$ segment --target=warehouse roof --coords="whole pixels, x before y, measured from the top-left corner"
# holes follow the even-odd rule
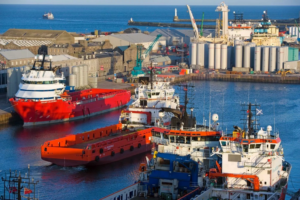
[[[54,55],[52,59],[53,62],[66,61],[67,60],[80,59],[75,57],[74,57],[67,54],[62,54],[64,55]]]
[[[0,39],[0,43],[1,45],[5,45],[11,43],[12,43],[18,46],[26,46],[24,47],[32,46],[36,46],[47,45],[52,43],[52,41],[46,40],[24,40],[8,39]]]
[[[119,49],[123,52],[130,47],[128,46],[118,46]]]
[[[194,37],[194,34],[193,29],[157,29],[149,34],[152,36],[155,36],[159,34],[162,34],[162,36],[169,37],[183,37],[187,36],[188,37]],[[212,33],[213,35],[214,31],[215,30],[209,29],[204,29],[203,32],[203,34],[205,37]]]
[[[151,42],[155,39],[155,37],[141,33],[131,33],[129,34],[122,34],[110,35],[113,37],[127,41],[131,43],[135,43],[136,45],[136,43]]]
[[[132,44],[135,44],[147,42],[152,42],[156,37],[141,33],[130,33],[128,34],[117,34],[105,36],[100,37],[93,40],[93,42],[102,41],[104,40],[102,39],[112,40],[117,39],[119,41],[124,40],[122,41],[126,41]]]
[[[67,31],[59,30],[45,30],[27,29],[10,29],[6,31],[2,36],[7,37],[14,37],[31,38],[56,38],[61,34]]]
[[[22,59],[27,58],[34,58],[35,55],[30,51],[27,49],[23,49],[21,50],[0,50],[0,54],[3,56],[8,60]]]

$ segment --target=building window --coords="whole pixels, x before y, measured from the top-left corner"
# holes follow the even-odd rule
[[[12,67],[14,64],[14,62],[11,62]]]
[[[18,61],[16,61],[16,65],[18,65]]]

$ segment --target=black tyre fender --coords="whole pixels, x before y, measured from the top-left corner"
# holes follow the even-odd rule
[[[100,155],[101,154],[103,153],[103,149],[101,148],[99,151]]]
[[[134,147],[132,145],[130,148],[130,151],[133,151],[134,149]]]
[[[122,147],[120,150],[121,155],[122,154],[124,153],[124,149]]]
[[[99,162],[100,159],[99,156],[96,156],[95,159],[96,162]]]
[[[140,142],[138,145],[138,148],[142,147],[141,146]]]
[[[115,152],[113,150],[111,153],[111,156],[114,156],[115,154]]]

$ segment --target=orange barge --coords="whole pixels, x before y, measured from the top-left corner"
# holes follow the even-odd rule
[[[122,130],[122,124],[117,124],[82,133],[69,135],[63,138],[45,142],[41,147],[41,158],[46,161],[48,161],[60,166],[71,167],[84,165],[89,166],[106,164],[120,160],[145,152],[150,151],[152,147],[151,144],[151,128],[137,131]]]

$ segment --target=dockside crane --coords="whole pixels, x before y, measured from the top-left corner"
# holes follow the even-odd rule
[[[136,65],[133,69],[132,74],[131,72],[132,77],[139,77],[144,76],[145,73],[142,70],[142,64],[144,60],[149,54],[152,50],[154,46],[162,35],[160,34],[158,35],[157,35],[153,42],[150,45],[143,54],[142,52],[143,50],[143,46],[141,45],[137,45],[137,56]]]
[[[201,37],[203,37],[203,29],[204,15],[204,11],[202,14],[202,20],[200,32]]]
[[[197,26],[194,18],[189,5],[187,5],[188,10],[190,17],[194,33],[194,36],[197,41],[199,39],[199,35],[198,28]]]

